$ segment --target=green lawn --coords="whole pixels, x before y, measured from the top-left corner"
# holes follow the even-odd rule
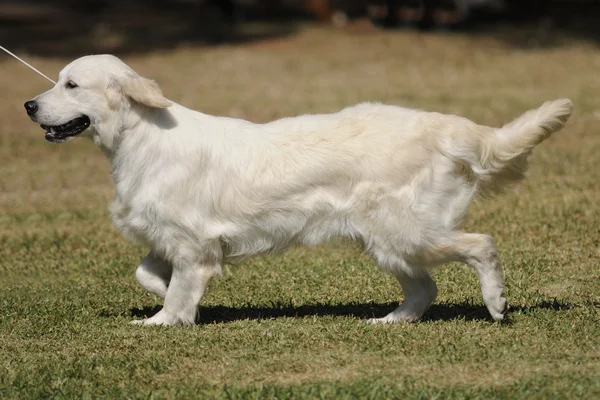
[[[600,78],[600,50],[588,43],[564,40],[554,48],[524,50],[489,37],[304,28],[294,37],[232,46],[174,49],[168,52],[125,57],[140,73],[158,80],[168,98],[204,112],[263,121],[299,113],[332,111],[360,101],[373,100],[463,115],[483,123],[497,126],[551,98],[571,97],[576,111],[566,128],[536,149],[527,181],[504,196],[474,204],[464,229],[491,234],[496,239],[505,268],[510,311],[507,321],[494,324],[484,308],[475,272],[462,265],[449,265],[434,272],[441,295],[421,323],[371,326],[365,320],[391,311],[403,297],[394,279],[382,274],[357,245],[341,241],[313,249],[293,249],[281,255],[258,257],[227,268],[223,278],[214,281],[202,301],[200,325],[191,327],[145,327],[128,325],[130,320],[154,313],[162,303],[137,285],[133,275],[146,250],[123,239],[111,225],[105,210],[112,193],[107,161],[91,143],[81,139],[61,146],[45,143],[41,129],[28,120],[21,103],[48,88],[47,83],[14,61],[3,61],[0,83],[0,398],[95,397],[120,398],[442,398],[600,398]],[[53,77],[69,60],[29,57],[30,62]]]

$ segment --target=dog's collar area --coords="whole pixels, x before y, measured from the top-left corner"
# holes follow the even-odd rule
[[[84,115],[67,122],[67,123],[60,125],[52,126],[41,124],[41,128],[46,131],[45,139],[51,142],[62,142],[66,139],[77,135],[82,132],[90,126],[90,121],[89,117]]]

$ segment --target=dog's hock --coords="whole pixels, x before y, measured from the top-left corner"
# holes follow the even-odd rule
[[[160,88],[156,82],[152,80],[139,76],[127,78],[121,82],[121,86],[124,93],[126,95],[135,101],[149,107],[158,108],[165,108],[169,107],[173,104],[164,97]]]

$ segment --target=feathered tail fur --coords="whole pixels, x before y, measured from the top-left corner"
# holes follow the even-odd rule
[[[469,168],[478,179],[479,192],[484,195],[488,195],[500,192],[507,186],[522,179],[527,168],[527,159],[534,147],[562,128],[572,113],[572,103],[568,98],[547,102],[536,109],[528,111],[512,122],[499,129],[488,128],[477,125],[472,127],[470,134],[460,134],[456,131],[452,132],[443,146],[444,152],[459,162],[468,164]]]

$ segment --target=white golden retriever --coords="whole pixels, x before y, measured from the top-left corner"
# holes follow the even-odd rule
[[[373,322],[417,321],[437,297],[437,287],[428,272],[432,267],[457,260],[472,266],[479,276],[483,299],[493,319],[501,320],[507,310],[502,269],[493,240],[489,236],[456,230],[470,203],[477,194],[491,195],[522,178],[533,147],[563,127],[571,112],[572,104],[567,98],[546,103],[501,128],[484,127],[461,117],[374,103],[360,104],[333,114],[298,116],[262,124],[199,113],[165,99],[156,83],[140,76],[117,58],[106,54],[78,58],[62,70],[56,86],[25,104],[29,116],[45,130],[47,141],[64,142],[78,135],[91,137],[110,160],[117,195],[110,208],[115,225],[127,236],[148,245],[150,252],[137,268],[136,279],[147,290],[165,299],[163,309],[153,316],[133,323],[173,325],[195,323],[198,305],[212,277],[221,273],[221,265],[228,260],[283,249],[294,244],[315,244],[340,236],[361,241],[383,270],[398,278],[406,299],[395,311]]]

